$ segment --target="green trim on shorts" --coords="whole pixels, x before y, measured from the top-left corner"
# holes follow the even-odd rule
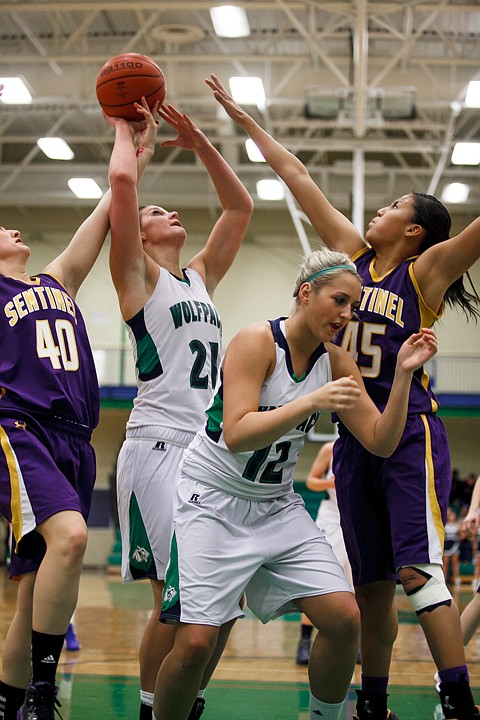
[[[129,534],[129,560],[130,566],[138,570],[145,572],[149,570],[152,564],[153,555],[151,547],[137,500],[133,492],[130,499],[129,512],[129,523],[130,527]]]
[[[169,564],[167,566],[165,582],[162,600],[162,613],[166,612],[178,602],[179,596],[179,580],[178,557],[178,550],[175,533],[173,533],[171,544]]]

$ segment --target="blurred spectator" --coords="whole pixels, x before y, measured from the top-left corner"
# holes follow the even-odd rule
[[[460,546],[461,534],[460,523],[454,510],[450,506],[447,511],[447,521],[445,527],[445,538],[444,549],[443,568],[446,580],[457,586],[461,585],[460,570],[460,555],[459,550]]]
[[[458,469],[452,469],[452,482],[450,494],[449,499],[449,503],[454,509],[458,513],[463,503],[463,493],[464,485],[462,480]]]
[[[464,491],[463,495],[465,504],[468,508],[471,502],[473,490],[476,482],[477,476],[472,472],[467,475],[464,481]]]

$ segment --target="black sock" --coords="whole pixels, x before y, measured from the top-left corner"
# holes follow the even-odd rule
[[[61,652],[64,644],[65,634],[59,635],[53,635],[39,632],[32,630],[32,682],[43,681],[47,682],[54,686],[57,667]]]
[[[14,687],[0,681],[0,720],[13,720],[16,716],[17,712],[23,704],[25,696],[25,689]]]
[[[302,639],[310,639],[313,630],[313,626],[309,625],[302,624],[301,627],[301,635]]]
[[[142,702],[140,706],[139,720],[152,720],[153,711],[152,706],[146,704]]]

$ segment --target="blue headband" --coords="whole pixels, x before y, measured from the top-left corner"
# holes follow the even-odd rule
[[[315,278],[333,270],[347,270],[355,273],[357,272],[355,267],[351,265],[347,264],[342,264],[340,265],[336,265],[325,268],[314,273],[306,278],[303,282],[309,282]]]

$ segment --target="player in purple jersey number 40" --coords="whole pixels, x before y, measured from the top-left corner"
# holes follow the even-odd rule
[[[77,292],[98,257],[109,228],[110,191],[106,192],[93,212],[82,224],[67,247],[38,275],[30,277],[26,266],[31,253],[18,230],[0,228],[0,301],[4,310],[0,315],[0,487],[0,511],[12,525],[14,540],[10,575],[18,580],[17,608],[3,645],[0,691],[0,717],[4,720],[16,720],[18,713],[23,720],[53,720],[57,701],[56,671],[66,632],[77,601],[80,576],[87,539],[86,522],[95,480],[95,457],[90,441],[91,432],[97,423],[99,410],[98,383],[85,325],[75,301]],[[135,124],[137,146],[145,149],[138,157],[139,176],[154,152],[156,128],[154,121]]]

